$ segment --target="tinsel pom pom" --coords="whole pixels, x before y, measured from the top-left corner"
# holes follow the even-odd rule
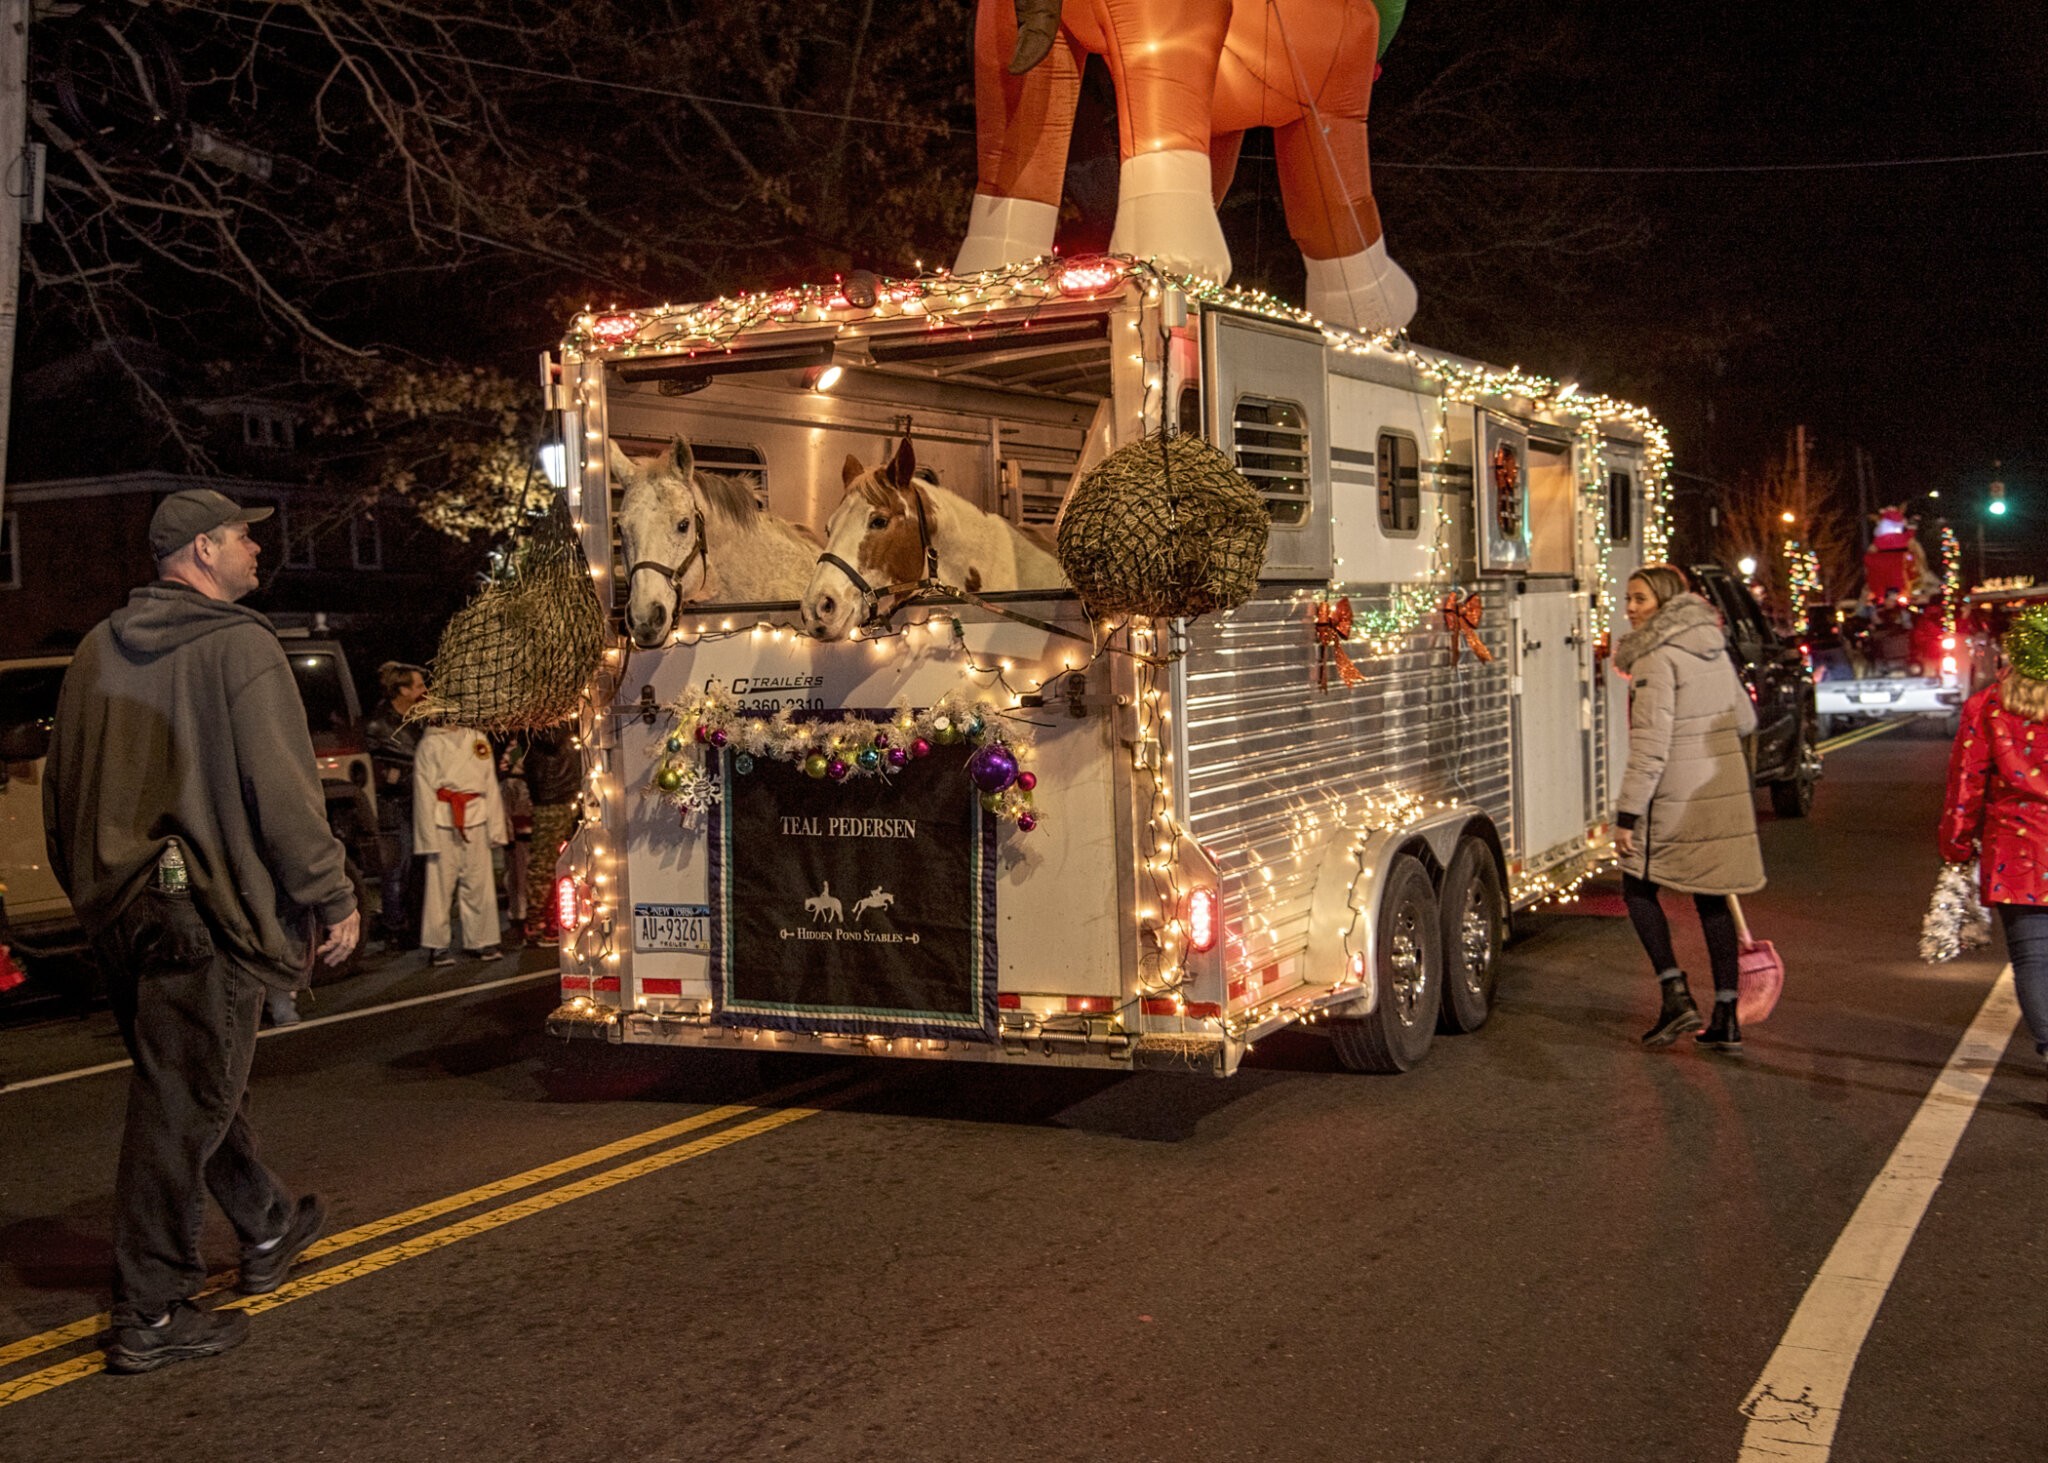
[[[1991,939],[1991,914],[1980,901],[1976,872],[1970,863],[1950,863],[1943,866],[1922,925],[1919,957],[1929,964],[1951,961],[1965,951],[1986,945]]]

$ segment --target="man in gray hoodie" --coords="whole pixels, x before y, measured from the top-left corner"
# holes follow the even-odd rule
[[[243,1244],[240,1290],[273,1291],[324,1224],[325,1207],[311,1195],[295,1202],[260,1160],[244,1108],[254,1044],[267,990],[301,986],[317,955],[336,965],[355,947],[360,921],[341,846],[329,830],[303,705],[284,653],[267,618],[234,603],[257,587],[258,548],[246,528],[273,510],[243,508],[211,489],[174,493],[158,507],[149,530],[159,576],[85,637],[63,682],[46,770],[44,817],[54,869],[95,943],[133,1067],[117,1180],[113,1333],[107,1347],[109,1370],[134,1373],[223,1351],[245,1339],[250,1321],[242,1311],[201,1310],[190,1302],[206,1276],[197,1247],[204,1195],[212,1193]]]

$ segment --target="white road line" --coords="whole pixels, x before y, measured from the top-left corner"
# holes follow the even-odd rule
[[[456,988],[326,1016],[304,1019],[291,1025],[265,1028],[258,1032],[259,1039],[290,1035],[328,1025],[516,985],[560,978],[558,969],[549,969]],[[0,1095],[127,1069],[133,1064],[127,1058],[115,1061],[0,1085]]]
[[[1741,1409],[1748,1420],[1739,1463],[1789,1459],[1823,1463],[1829,1456],[1851,1376],[1862,1346],[1905,1253],[2012,1035],[2020,1014],[2009,964],[1996,980],[1971,1024],[1808,1288],[1783,1337]]]

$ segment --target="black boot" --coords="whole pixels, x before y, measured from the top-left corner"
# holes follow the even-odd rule
[[[1716,999],[1712,1020],[1707,1029],[1694,1037],[1703,1049],[1715,1050],[1738,1055],[1743,1050],[1735,999]]]
[[[1669,1045],[1684,1033],[1700,1030],[1704,1022],[1690,994],[1685,974],[1681,971],[1661,978],[1662,1005],[1657,1022],[1641,1038],[1643,1045],[1653,1047]]]

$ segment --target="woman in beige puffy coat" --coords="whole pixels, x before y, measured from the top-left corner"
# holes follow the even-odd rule
[[[1703,598],[1688,591],[1683,573],[1669,564],[1651,564],[1629,578],[1625,606],[1633,630],[1615,647],[1614,666],[1631,678],[1629,752],[1616,818],[1625,900],[1630,917],[1662,984],[1662,1008],[1643,1044],[1661,1047],[1706,1024],[1697,1041],[1709,1049],[1739,1053],[1742,1044],[1736,1014],[1739,949],[1733,913],[1726,896],[1752,892],[1766,883],[1755,827],[1752,787],[1742,739],[1756,730],[1756,711],[1728,653],[1721,617]],[[1692,894],[1708,949],[1716,988],[1713,1019],[1703,1023],[1673,951],[1669,927],[1658,896],[1661,887]]]

